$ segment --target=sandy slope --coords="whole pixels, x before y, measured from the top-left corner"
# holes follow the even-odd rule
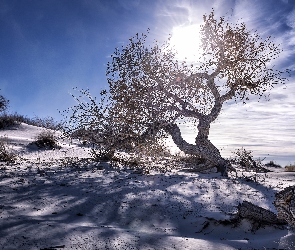
[[[88,152],[77,144],[63,144],[61,150],[36,151],[25,147],[43,129],[23,124],[14,130],[0,131],[0,136],[6,135],[8,144],[20,153],[23,159],[17,163],[8,165],[3,164],[0,173],[0,249],[7,249],[200,249],[295,249],[294,245],[284,243],[288,238],[288,229],[265,226],[254,233],[251,230],[251,224],[247,221],[243,221],[236,227],[220,225],[211,219],[227,219],[234,213],[239,202],[246,200],[276,212],[272,202],[276,192],[295,183],[294,173],[285,173],[280,170],[266,174],[259,174],[257,183],[240,178],[224,178],[215,173],[203,174],[175,171],[165,174],[154,172],[149,175],[139,175],[130,170],[114,171],[107,164],[87,162]],[[85,158],[85,160],[75,164],[69,157]]]

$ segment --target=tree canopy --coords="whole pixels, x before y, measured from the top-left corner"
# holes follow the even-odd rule
[[[138,34],[130,39],[127,45],[116,49],[107,65],[106,73],[109,89],[102,92],[103,100],[108,100],[107,105],[102,104],[108,111],[101,112],[101,108],[92,100],[89,107],[84,107],[82,112],[97,114],[96,119],[87,125],[107,124],[108,129],[112,128],[114,137],[125,134],[125,138],[145,138],[146,135],[163,137],[168,133],[183,152],[196,155],[209,161],[208,167],[217,166],[221,172],[225,172],[229,164],[226,160],[222,158],[218,150],[208,139],[210,124],[218,117],[225,102],[232,99],[238,101],[247,102],[252,95],[261,97],[277,84],[286,82],[285,74],[288,70],[282,71],[275,69],[274,62],[281,52],[279,45],[274,44],[270,36],[263,40],[257,32],[252,32],[247,29],[245,23],[232,24],[225,21],[224,17],[216,18],[213,11],[208,15],[204,15],[200,33],[201,43],[199,58],[194,63],[177,60],[177,51],[170,45],[170,38],[161,45],[156,41],[152,44],[147,44],[147,34]],[[193,119],[197,121],[198,133],[194,144],[187,143],[182,137],[177,122],[180,118]],[[89,108],[92,104],[97,107]]]
[[[199,119],[206,116],[212,121],[216,119],[224,102],[233,98],[240,99],[246,103],[250,95],[262,95],[276,84],[285,82],[286,78],[282,76],[283,72],[275,69],[271,63],[277,58],[281,51],[277,45],[272,42],[270,37],[264,40],[260,38],[257,32],[252,33],[247,30],[245,23],[233,24],[226,23],[224,18],[216,19],[213,11],[208,16],[204,15],[204,21],[200,34],[202,42],[201,55],[198,61],[189,65],[184,61],[180,63],[177,59],[177,52],[170,47],[169,40],[161,46],[156,42],[152,45],[146,45],[146,34],[138,35],[129,39],[129,43],[121,49],[117,49],[112,56],[112,60],[108,65],[107,72],[108,82],[110,87],[109,92],[113,101],[118,114],[122,114],[126,120],[131,119],[133,124],[139,120],[141,124],[148,122],[170,123],[181,117],[193,117]]]

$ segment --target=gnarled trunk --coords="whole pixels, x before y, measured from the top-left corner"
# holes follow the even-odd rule
[[[208,165],[208,169],[213,167],[217,167],[218,171],[223,175],[227,175],[227,168],[230,164],[221,156],[219,150],[212,144],[208,138],[209,131],[209,127],[205,123],[207,122],[200,122],[198,127],[199,131],[198,135],[195,140],[196,144],[190,144],[185,141],[182,137],[181,132],[178,126],[174,123],[170,124],[165,127],[166,131],[171,135],[174,142],[180,150],[187,154],[194,155],[198,156],[212,163]]]

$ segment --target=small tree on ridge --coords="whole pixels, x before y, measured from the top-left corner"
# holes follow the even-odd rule
[[[4,97],[1,95],[0,96],[0,112],[2,112],[6,110],[8,106],[9,101]]]

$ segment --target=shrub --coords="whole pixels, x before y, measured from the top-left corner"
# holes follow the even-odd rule
[[[109,161],[113,159],[114,157],[114,152],[112,150],[108,150],[101,147],[102,148],[99,148],[95,147],[97,148],[92,148],[90,152],[90,153],[92,157],[95,161]]]
[[[265,164],[265,166],[275,168],[281,168],[281,166],[277,164],[274,163],[274,161],[270,161],[270,162]]]
[[[253,158],[252,151],[247,151],[246,149],[242,148],[240,149],[239,149],[235,152],[233,152],[235,156],[230,160],[233,163],[238,165],[246,171],[264,172],[268,172],[270,171],[263,167],[262,160],[260,159],[256,159],[256,160]]]
[[[1,95],[0,96],[0,112],[2,112],[6,110],[8,106],[9,101],[4,97]]]
[[[293,165],[289,164],[291,165],[285,166],[285,171],[288,172],[295,172],[295,165]]]
[[[7,147],[7,144],[5,143],[3,138],[0,138],[0,161],[9,162],[14,162],[16,159],[16,154],[12,152],[9,151]]]
[[[0,129],[5,129],[21,123],[16,115],[2,114],[0,117]]]
[[[22,115],[16,113],[14,114],[9,114],[5,113],[1,115],[0,116],[0,129],[5,129],[15,125],[19,125],[21,123],[26,123],[26,124],[45,128],[54,130],[58,130],[62,128],[62,123],[60,122],[55,121],[53,117],[39,118],[40,117],[29,118]]]
[[[27,117],[27,124],[36,126],[41,127],[48,129],[55,130],[60,130],[62,127],[62,123],[60,122],[55,121],[53,117],[47,117],[43,118],[37,117],[33,117],[35,118],[29,119]]]
[[[47,130],[42,132],[36,137],[36,141],[35,141],[29,144],[31,145],[35,145],[39,148],[48,149],[58,149],[62,148],[57,144],[57,139],[53,132]]]

